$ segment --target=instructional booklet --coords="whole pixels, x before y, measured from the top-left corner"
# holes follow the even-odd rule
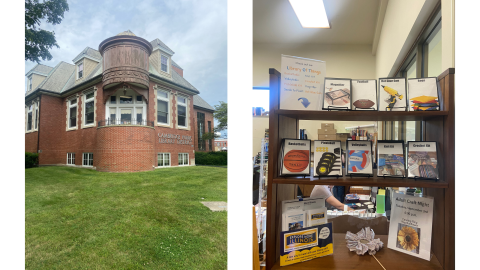
[[[408,86],[409,108],[410,111],[425,111],[440,110],[440,105],[438,96],[438,81],[436,77],[429,78],[420,78],[408,79]]]
[[[323,109],[326,110],[330,109],[343,110],[351,110],[351,79],[329,78],[325,78],[324,99]]]
[[[407,111],[406,88],[406,79],[399,77],[394,77],[390,78],[379,78],[379,92],[378,111]]]
[[[323,224],[327,223],[327,209],[326,207],[322,207],[317,209],[307,210],[307,226],[309,227]]]
[[[408,177],[414,178],[439,179],[438,167],[437,144],[436,142],[414,141],[412,142],[408,142],[408,157],[407,161],[408,173]]]
[[[311,142],[310,140],[288,139],[284,139],[282,143],[281,152],[282,159],[281,160],[281,175],[310,175],[310,160]]]
[[[322,224],[326,222],[326,214],[323,221],[321,218],[321,213],[326,212],[325,203],[325,197],[318,197],[316,198],[311,198],[288,200],[282,201],[282,231],[286,231],[295,230],[302,226],[302,228],[311,226],[309,221],[310,217],[308,216],[310,213],[315,214],[314,219],[314,224]]]
[[[354,110],[377,110],[376,101],[377,103],[377,80],[352,80],[352,101],[353,101],[352,105]]]
[[[391,214],[388,238],[388,248],[413,256],[421,258],[430,261],[432,231],[433,213],[434,202],[433,198],[425,197],[416,197],[398,193],[394,193],[391,208]]]
[[[371,141],[347,141],[347,156],[346,160],[347,174],[348,175],[362,174],[373,175],[372,154],[372,146]]]
[[[315,140],[314,143],[314,176],[335,176],[337,175],[342,176],[343,174],[341,158],[342,151],[341,148],[341,141],[335,141]]]
[[[377,176],[385,176],[402,177],[406,177],[405,166],[405,156],[404,145],[403,141],[394,141],[378,140],[378,153]]]

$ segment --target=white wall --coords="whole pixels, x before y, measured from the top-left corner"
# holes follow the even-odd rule
[[[455,11],[454,4],[455,6],[455,0],[441,0],[442,26],[442,72],[449,68],[455,68]]]

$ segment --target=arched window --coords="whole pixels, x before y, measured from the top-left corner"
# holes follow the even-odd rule
[[[138,94],[130,89],[121,89],[111,96],[110,96],[106,104],[106,125],[147,125],[146,108],[146,103],[143,96]]]

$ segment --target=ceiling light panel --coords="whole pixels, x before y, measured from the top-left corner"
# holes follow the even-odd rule
[[[289,0],[292,7],[303,28],[330,28],[330,24],[329,24],[324,5],[323,0]]]

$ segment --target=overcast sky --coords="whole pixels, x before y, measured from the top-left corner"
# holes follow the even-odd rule
[[[72,60],[87,46],[98,50],[98,45],[105,39],[127,30],[131,30],[134,34],[149,41],[159,38],[176,53],[171,58],[184,69],[184,78],[197,88],[200,92],[200,96],[212,106],[218,105],[220,101],[227,102],[227,1],[221,0],[204,0],[200,1],[190,0],[161,1],[157,0],[115,1],[68,0],[69,10],[65,15],[62,23],[58,25],[42,24],[41,28],[50,31],[54,31],[59,48],[55,48],[50,51],[53,57],[51,61],[45,61],[40,63],[53,67],[62,61],[72,64]],[[35,66],[35,62],[25,61],[25,73]]]

